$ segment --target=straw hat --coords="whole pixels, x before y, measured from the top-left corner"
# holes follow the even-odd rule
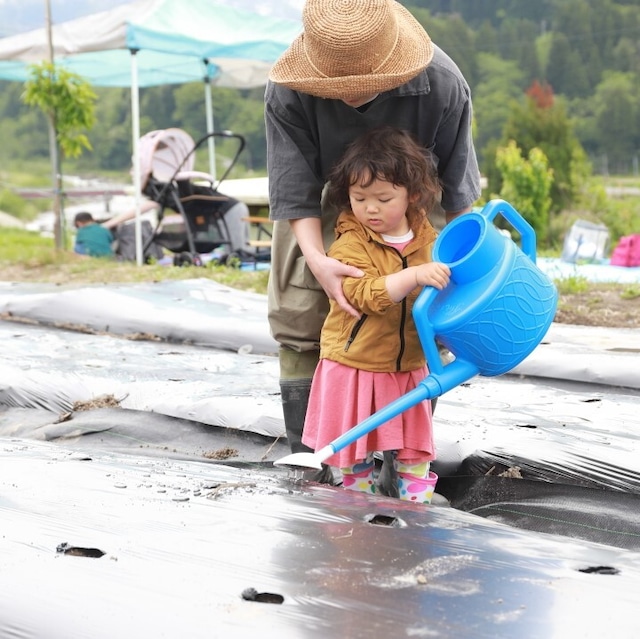
[[[320,97],[338,99],[349,96],[372,95],[397,87],[414,77],[429,64],[433,56],[433,47],[430,37],[409,11],[394,0],[307,0],[302,15],[304,31],[271,68],[270,79],[289,88]]]

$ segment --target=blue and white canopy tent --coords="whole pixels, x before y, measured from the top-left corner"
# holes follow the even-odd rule
[[[56,63],[85,78],[95,86],[112,87],[131,87],[134,184],[137,198],[140,192],[139,151],[139,88],[204,80],[207,132],[213,132],[213,114],[211,86],[249,88],[265,85],[269,68],[302,29],[298,20],[270,17],[226,5],[213,0],[138,0],[132,3],[52,26],[51,43]],[[47,59],[49,55],[49,40],[46,28],[39,29],[0,39],[0,80],[26,81],[29,75],[29,65]],[[136,229],[139,263],[141,263],[141,235],[138,215]],[[215,176],[213,138],[210,138],[211,173]]]

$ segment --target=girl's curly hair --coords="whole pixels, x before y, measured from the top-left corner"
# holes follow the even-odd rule
[[[383,126],[371,130],[361,136],[349,145],[341,158],[330,173],[327,194],[327,199],[341,211],[350,210],[349,189],[356,184],[367,187],[376,179],[385,181],[407,189],[410,203],[406,216],[413,231],[420,225],[439,200],[442,189],[437,175],[435,159],[431,151],[419,145],[407,131],[388,126]]]

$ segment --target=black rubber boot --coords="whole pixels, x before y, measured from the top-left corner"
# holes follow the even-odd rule
[[[280,381],[281,396],[285,426],[286,433],[290,448],[292,453],[305,452],[314,452],[302,443],[302,434],[310,392],[311,380],[302,379],[304,380],[284,380]]]
[[[303,444],[301,440],[308,403],[311,384],[311,379],[298,379],[294,380],[280,380],[281,396],[286,433],[290,448],[292,453],[307,452],[313,452],[313,450]],[[315,482],[334,485],[334,478],[330,467],[324,464],[321,471],[312,471],[304,478]]]
[[[379,493],[389,497],[399,498],[397,473],[395,469],[394,460],[396,451],[383,451],[383,460],[379,464],[379,472],[377,478],[376,485]]]

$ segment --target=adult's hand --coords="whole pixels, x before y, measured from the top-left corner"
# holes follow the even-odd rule
[[[322,254],[316,256],[313,260],[313,264],[307,260],[307,264],[317,280],[324,290],[329,298],[335,300],[343,311],[357,318],[362,314],[350,304],[344,294],[342,285],[344,277],[362,277],[363,273],[360,269],[345,264],[335,259]]]
[[[329,298],[336,301],[342,310],[359,319],[360,313],[347,301],[342,288],[343,277],[362,277],[364,273],[355,267],[344,264],[333,258],[326,256],[323,244],[320,218],[303,218],[290,221],[291,227],[309,268]]]

